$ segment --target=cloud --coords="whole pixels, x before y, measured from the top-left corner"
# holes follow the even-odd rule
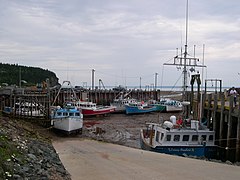
[[[117,83],[132,85],[139,84],[139,77],[148,77],[143,79],[143,83],[150,84],[154,82],[154,73],[159,73],[159,84],[161,78],[167,86],[175,83],[181,74],[175,67],[165,67],[162,78],[162,68],[164,62],[170,62],[176,54],[176,48],[180,49],[184,47],[185,41],[185,0],[165,0],[161,1],[153,0],[146,1],[142,0],[121,1],[103,0],[80,1],[76,0],[67,1],[61,0],[37,1],[25,0],[20,2],[16,0],[11,1],[4,0],[0,1],[0,20],[1,24],[0,31],[1,62],[15,63],[46,68],[55,71],[62,81],[66,78],[72,78],[77,85],[87,81],[89,85],[91,81],[91,69],[96,69],[96,79],[101,78],[107,84],[112,85]],[[189,54],[194,55],[193,46],[196,45],[196,56],[202,59],[202,47],[205,43],[205,61],[209,71],[209,75],[219,77],[222,70],[228,74],[233,74],[239,70],[233,68],[239,66],[239,47],[240,17],[239,13],[240,2],[236,1],[230,3],[222,0],[202,1],[201,0],[189,1],[189,14],[188,47]],[[231,70],[216,68],[217,62],[224,63],[226,59],[229,64],[234,64]],[[228,81],[228,76],[223,76],[224,81]]]

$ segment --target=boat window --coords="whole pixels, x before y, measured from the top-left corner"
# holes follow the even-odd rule
[[[164,134],[165,133],[161,133],[161,140],[163,140]]]
[[[180,141],[180,135],[174,135],[174,141]]]
[[[198,135],[193,135],[192,137],[192,141],[198,141]]]
[[[65,112],[64,111],[63,116],[67,116],[67,113]]]
[[[171,141],[171,135],[167,135],[166,140],[167,141]]]
[[[201,138],[203,141],[206,141],[206,135],[202,135]]]
[[[60,116],[63,114],[61,112],[57,112],[57,115]]]
[[[73,113],[69,113],[69,116],[73,116]]]
[[[213,135],[209,135],[209,141],[213,141]]]
[[[189,135],[183,135],[183,140],[181,141],[189,141]]]
[[[80,113],[75,113],[75,116],[80,116]]]
[[[159,141],[160,132],[157,132],[156,135],[156,141]]]

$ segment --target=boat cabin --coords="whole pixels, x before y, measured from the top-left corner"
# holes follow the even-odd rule
[[[57,109],[54,113],[54,115],[52,115],[56,118],[67,117],[81,117],[81,114],[79,110],[73,109]]]
[[[152,123],[150,123],[146,132],[145,133],[145,139],[146,139],[148,135],[149,139],[149,143],[153,146],[176,146],[203,145],[210,146],[214,145],[215,136],[214,132],[207,129],[199,130],[201,129],[187,128],[170,128],[166,127],[164,128],[158,124]]]

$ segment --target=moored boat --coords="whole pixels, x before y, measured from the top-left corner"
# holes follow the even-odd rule
[[[172,120],[170,121],[166,121],[162,124],[152,123],[147,123],[147,128],[141,129],[140,136],[140,140],[141,148],[143,149],[160,153],[183,156],[192,156],[199,157],[214,158],[216,155],[217,147],[215,144],[215,132],[210,130],[207,128],[199,124],[199,121],[193,120],[190,121],[190,126],[188,127],[184,126],[181,121],[176,121],[176,117],[171,116]]]
[[[82,132],[83,122],[83,116],[82,112],[73,105],[73,102],[77,100],[76,94],[70,82],[71,81],[63,81],[63,83],[60,88],[51,107],[51,112],[50,116],[51,120],[51,124],[53,128],[61,131],[67,134],[77,133]],[[54,106],[59,95],[61,90],[65,91],[63,99],[64,99],[63,105],[63,109],[59,106]]]
[[[133,104],[131,103],[135,103],[137,102],[136,99],[130,98],[125,98],[121,99],[122,98],[118,99],[114,99],[113,103],[111,103],[111,105],[116,107],[115,112],[121,113],[119,112],[125,112],[126,110],[126,105]]]
[[[115,111],[115,106],[105,106],[97,105],[96,103],[85,101],[77,101],[73,102],[73,105],[79,109],[81,109],[82,112],[84,116],[88,116],[105,115],[111,113]]]
[[[15,105],[15,112],[17,115],[24,116],[40,117],[44,117],[45,116],[44,112],[44,108],[43,105],[40,104],[35,102],[16,102]]]
[[[149,105],[142,103],[131,103],[126,105],[125,106],[126,110],[126,114],[140,114],[153,112],[157,110],[157,107],[153,105]]]
[[[128,91],[130,92],[125,93],[121,91],[115,98],[111,104],[111,106],[115,106],[116,107],[115,112],[118,113],[122,113],[126,111],[126,106],[124,105],[128,105],[134,103],[138,102],[137,101],[136,99],[130,97],[129,94],[130,94],[132,90]]]
[[[53,109],[51,117],[51,123],[53,126],[53,128],[63,131],[65,133],[69,134],[76,133],[80,133],[82,132],[83,122],[83,116],[81,113],[81,111],[74,107],[69,104],[62,108],[59,105],[57,108]]]
[[[166,112],[179,112],[183,110],[183,107],[181,102],[179,101],[166,98],[167,99],[163,98],[165,99],[161,99],[160,101],[152,101],[148,104],[152,105],[157,106],[157,111]]]

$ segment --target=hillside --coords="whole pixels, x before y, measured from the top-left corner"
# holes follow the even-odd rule
[[[15,64],[6,64],[0,63],[0,85],[5,84],[5,83],[9,85],[19,85],[20,77],[22,81],[22,83],[26,86],[30,86],[35,85],[44,81],[46,81],[47,78],[49,78],[50,86],[54,86],[58,84],[58,79],[55,73],[48,70],[42,69],[43,68],[33,67],[22,66]]]

